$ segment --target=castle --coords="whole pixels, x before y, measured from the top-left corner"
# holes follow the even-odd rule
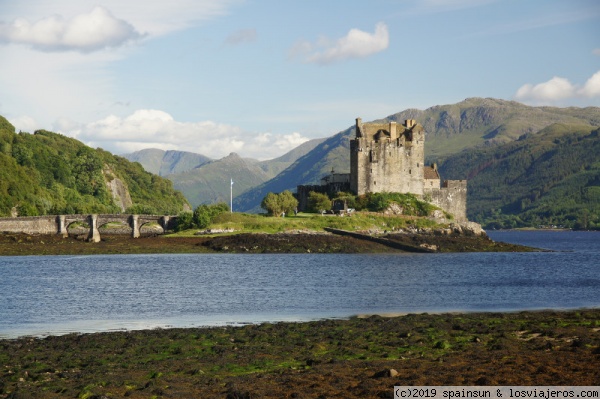
[[[425,133],[423,127],[414,120],[408,118],[403,125],[393,121],[381,123],[363,123],[361,118],[356,118],[355,138],[350,141],[350,173],[332,173],[322,179],[320,185],[308,185],[298,186],[297,193],[300,210],[306,210],[309,192],[314,191],[328,194],[333,197],[337,192],[350,192],[360,195],[370,192],[389,192],[410,193],[439,207],[454,216],[456,221],[467,221],[466,206],[467,184],[466,180],[446,180],[442,184],[436,165],[426,166],[424,162],[424,149]]]

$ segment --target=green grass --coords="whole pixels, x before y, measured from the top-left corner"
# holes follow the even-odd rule
[[[327,215],[323,216],[316,214],[300,213],[296,216],[274,217],[263,215],[239,213],[226,213],[218,216],[208,228],[213,229],[234,229],[233,233],[227,234],[250,233],[274,233],[298,230],[322,231],[326,228],[334,228],[352,231],[369,230],[392,230],[410,227],[431,227],[438,226],[435,222],[426,218],[395,216],[387,216],[377,213],[369,213],[357,212],[349,216]],[[193,236],[198,229],[190,229],[170,235],[172,236]]]

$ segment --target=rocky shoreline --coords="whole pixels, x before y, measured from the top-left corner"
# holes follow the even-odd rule
[[[392,398],[394,385],[600,385],[600,308],[568,311],[546,311],[502,313],[411,314],[398,317],[374,316],[344,320],[325,320],[301,323],[269,323],[239,327],[224,327],[150,330],[52,336],[41,339],[28,337],[12,340],[0,340],[0,398],[60,398],[64,397],[95,398],[127,397],[142,398],[356,398]]]
[[[209,236],[179,237],[151,234],[134,239],[122,234],[114,235],[104,233],[100,243],[87,243],[82,235],[63,238],[57,235],[29,235],[9,233],[0,233],[0,256],[37,255],[111,254],[172,253],[355,253],[432,252],[527,252],[537,250],[523,246],[492,241],[475,223],[474,226],[451,225],[449,228],[394,231],[370,231],[343,235],[326,232],[300,231],[291,231],[272,234],[250,233],[226,234]]]

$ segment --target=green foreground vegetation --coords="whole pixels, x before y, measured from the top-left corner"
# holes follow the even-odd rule
[[[369,230],[396,230],[410,227],[419,228],[440,226],[434,221],[423,217],[388,216],[381,213],[363,212],[358,212],[348,216],[341,216],[329,214],[325,215],[306,213],[299,213],[295,216],[273,217],[263,214],[232,213],[224,212],[215,217],[207,227],[213,230],[234,230],[231,234],[244,233],[275,233],[291,231],[322,231],[326,228],[332,228],[352,231]],[[192,228],[169,235],[174,237],[181,236],[189,236],[196,233],[197,228]]]
[[[387,193],[369,193],[358,197],[348,193],[340,193],[333,199],[344,201],[348,207],[360,211],[340,214],[325,213],[331,209],[331,199],[326,194],[311,192],[309,196],[309,205],[310,213],[296,213],[298,202],[288,190],[278,194],[268,193],[262,201],[262,207],[268,214],[231,213],[227,204],[200,205],[192,212],[180,212],[177,230],[182,235],[194,234],[191,230],[199,229],[230,230],[240,233],[271,233],[298,230],[323,231],[326,227],[353,231],[360,230],[396,230],[411,227],[416,228],[438,226],[437,222],[427,218],[437,207],[417,199],[413,194]],[[394,203],[403,210],[403,215],[387,215],[383,213]],[[445,215],[451,220],[451,215]]]

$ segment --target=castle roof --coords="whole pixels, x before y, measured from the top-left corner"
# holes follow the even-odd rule
[[[424,168],[424,179],[429,180],[440,179],[440,176],[437,170],[437,168],[435,164],[434,165],[426,166]]]

